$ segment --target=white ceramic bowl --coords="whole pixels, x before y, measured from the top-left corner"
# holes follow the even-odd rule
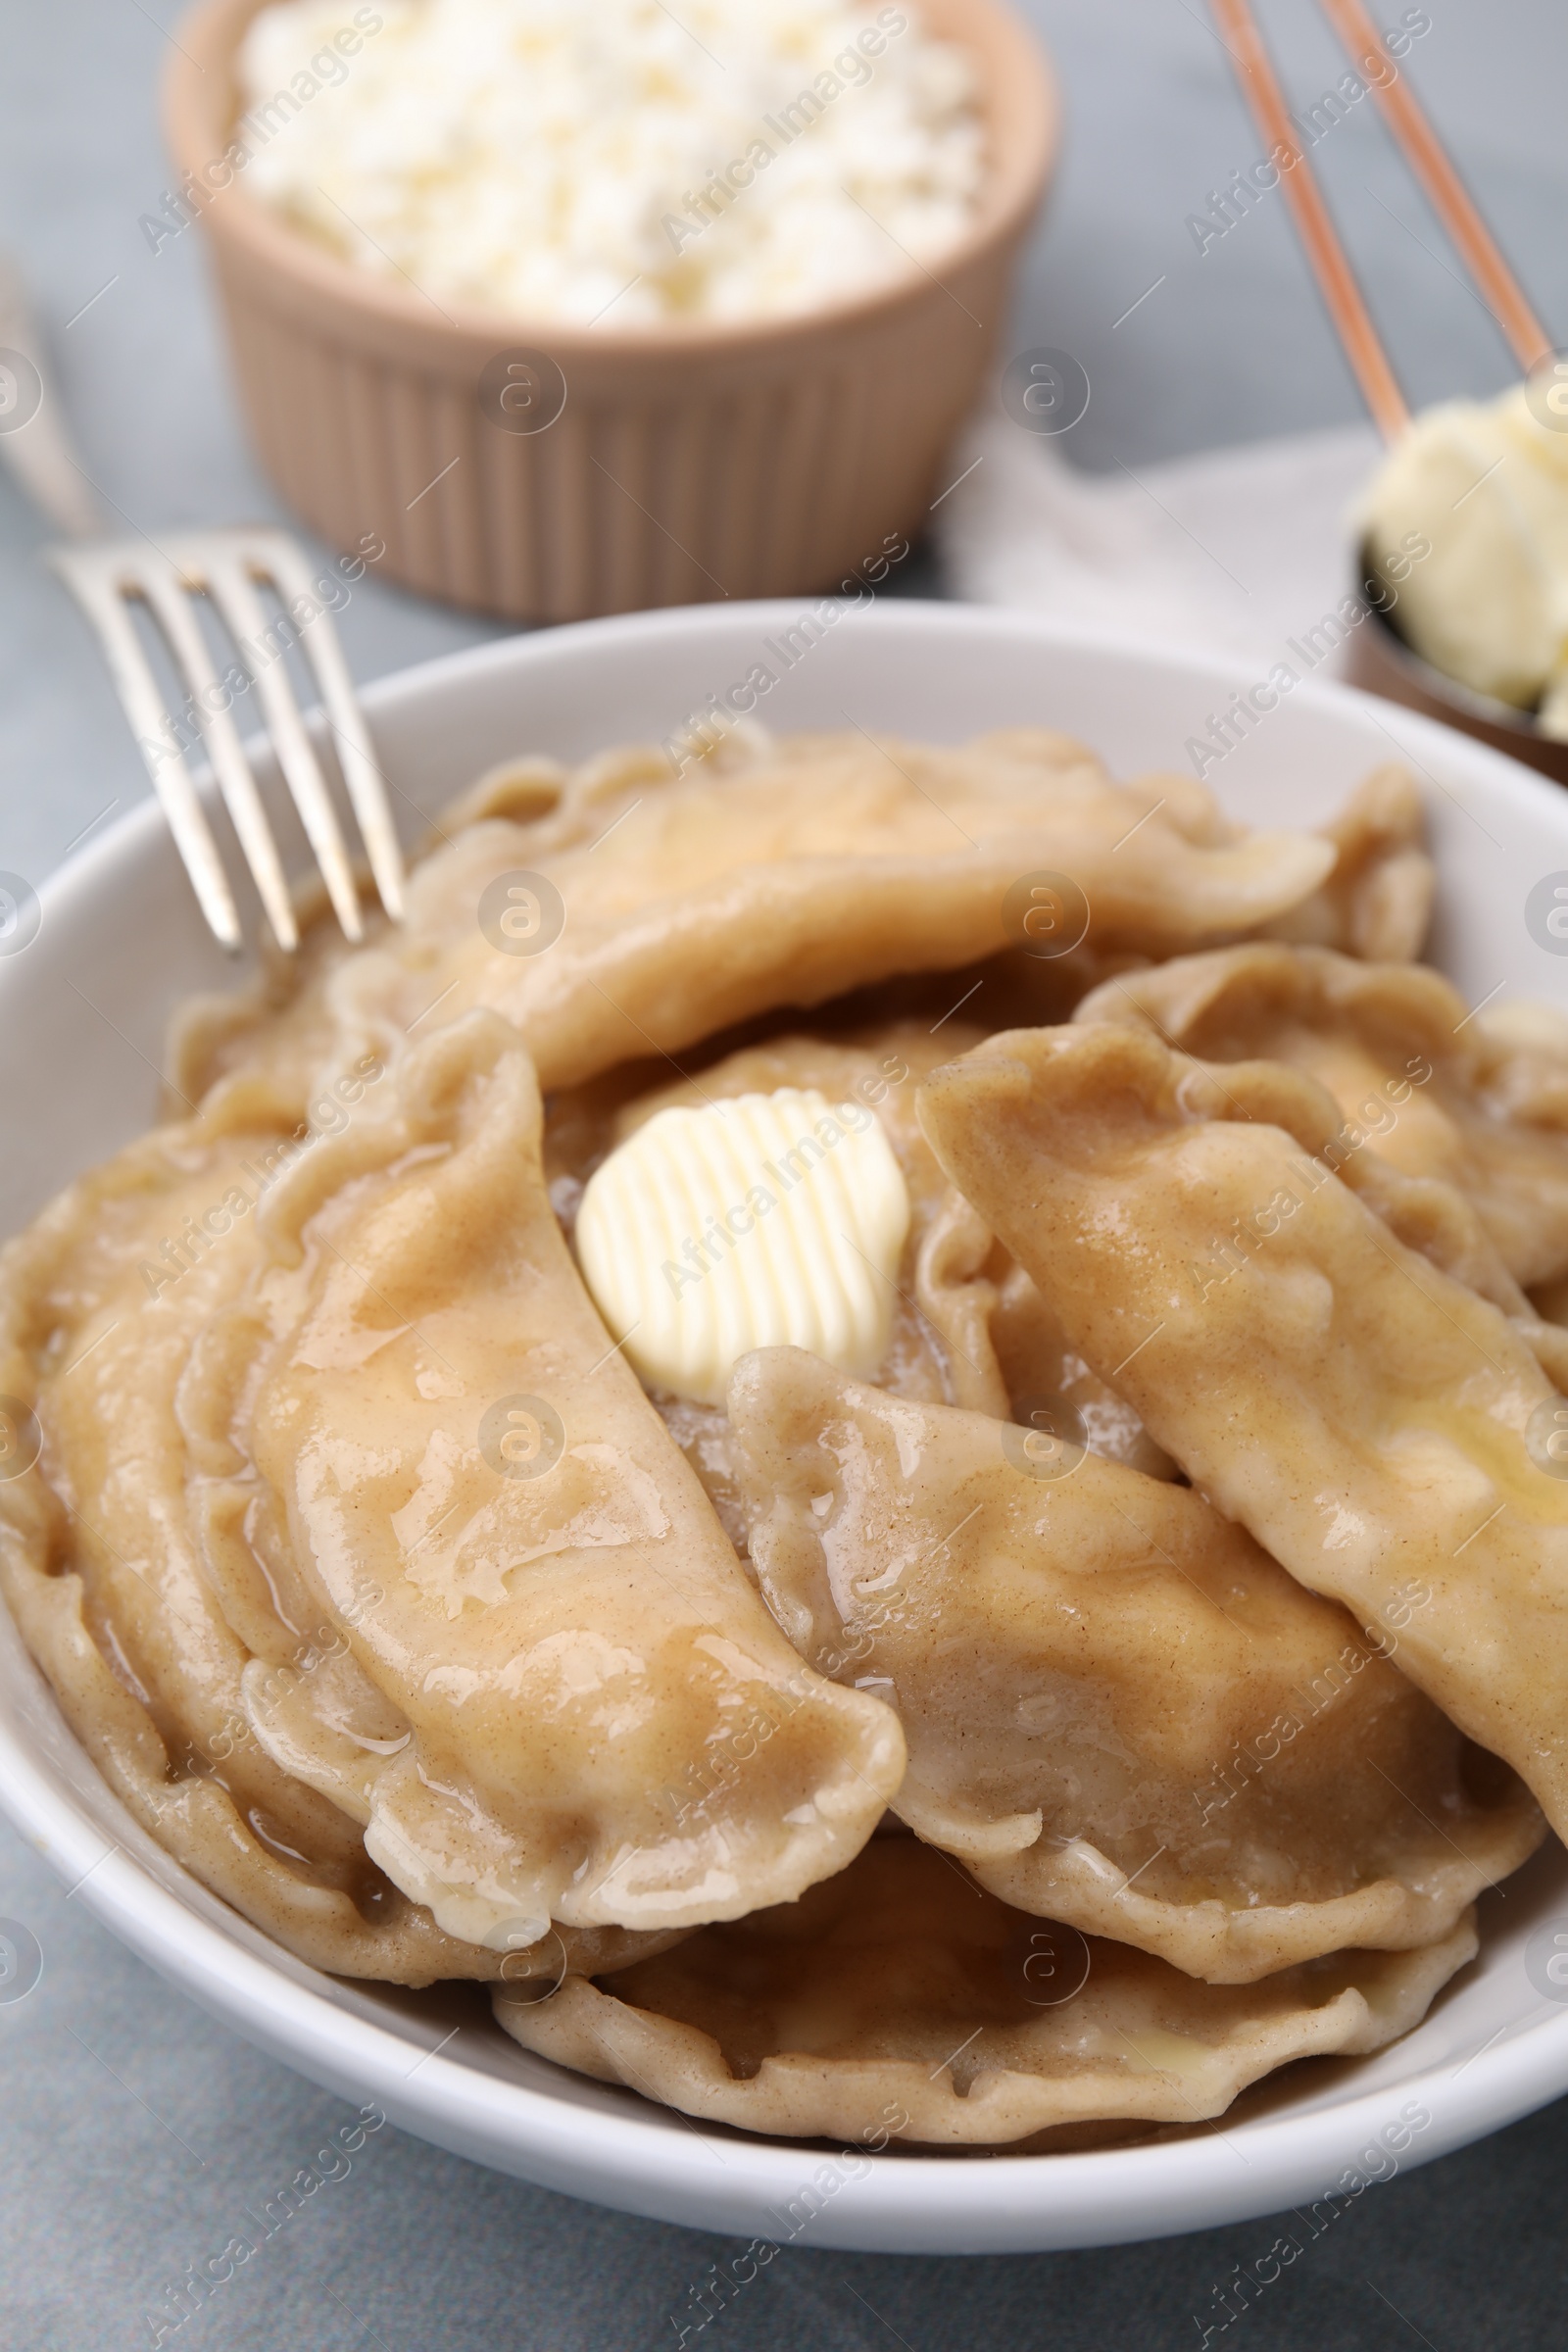
[[[195,1884],[137,1828],[98,1779],[0,1611],[0,1801],[81,1901],[143,1958],[218,2017],[312,2079],[460,2154],[555,2188],[649,2216],[748,2237],[789,2236],[788,2208],[819,2176],[824,2150],[698,2128],[628,2093],[571,2077],[506,2040],[471,1987],[410,1994],[334,1980],[302,1965]],[[1414,2034],[1371,2060],[1301,2065],[1251,2094],[1218,2127],[1136,2148],[1054,2157],[856,2157],[797,2242],[929,2253],[1075,2247],[1177,2232],[1307,2204],[1329,2188],[1431,2159],[1539,2106],[1568,2086],[1568,2008],[1538,1991],[1524,1961],[1528,1937],[1568,1909],[1568,1860],[1555,1843],[1485,1905],[1484,1951]],[[148,803],[45,886],[39,936],[0,966],[0,1087],[8,1145],[0,1184],[0,1229],[11,1231],[67,1179],[149,1123],[164,1017],[176,998],[233,977],[203,929],[164,826]],[[1043,722],[1080,734],[1120,772],[1185,764],[1184,745],[1246,680],[1198,660],[1060,632],[1006,614],[899,603],[844,615],[775,686],[759,713],[777,729],[862,726],[950,741],[1003,723]],[[1424,778],[1442,882],[1437,958],[1474,1002],[1498,989],[1568,1001],[1568,968],[1529,936],[1523,905],[1534,883],[1568,866],[1568,798],[1541,778],[1457,733],[1350,691],[1304,682],[1209,777],[1233,811],[1254,823],[1313,822],[1373,763],[1401,753]],[[749,668],[801,616],[792,606],[739,606],[633,616],[490,646],[383,681],[365,700],[409,837],[481,768],[510,753],[536,748],[573,759],[627,738],[662,738]]]

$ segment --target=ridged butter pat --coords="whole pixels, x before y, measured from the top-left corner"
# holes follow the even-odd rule
[[[1455,681],[1519,709],[1539,708],[1542,732],[1568,740],[1568,431],[1550,429],[1536,416],[1527,387],[1515,386],[1497,401],[1449,401],[1419,414],[1389,454],[1367,496],[1364,519],[1371,556],[1387,579],[1398,586],[1395,619],[1414,649]]]
[[[754,1348],[788,1344],[807,1348],[850,1375],[871,1377],[888,1348],[900,1257],[909,1225],[909,1199],[901,1167],[875,1115],[860,1102],[832,1103],[818,1092],[785,1089],[692,1108],[670,1107],[657,1113],[612,1153],[589,1180],[580,1204],[575,1234],[579,1263],[599,1310],[646,1386],[699,1401],[722,1405],[732,1365]]]

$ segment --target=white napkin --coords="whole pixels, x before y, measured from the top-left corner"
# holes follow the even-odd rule
[[[936,508],[939,546],[954,592],[962,600],[1021,607],[1081,626],[1110,626],[1135,637],[1236,657],[1261,675],[1355,587],[1350,514],[1379,459],[1380,443],[1370,426],[1346,427],[1093,476],[1068,465],[1058,442],[996,418],[976,426],[953,469],[974,468]],[[1343,667],[1343,649],[1322,662],[1321,675]]]

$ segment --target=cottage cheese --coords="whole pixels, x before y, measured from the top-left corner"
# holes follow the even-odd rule
[[[613,330],[678,318],[740,319],[799,313],[863,292],[939,262],[971,219],[984,174],[984,142],[968,53],[925,36],[907,1],[876,8],[833,0],[387,0],[352,11],[340,0],[290,0],[256,17],[240,53],[248,187],[301,228],[368,271],[412,281],[432,300]]]

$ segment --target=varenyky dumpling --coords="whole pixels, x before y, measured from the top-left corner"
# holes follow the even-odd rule
[[[943,1163],[1030,1272],[1089,1362],[1121,1392],[1196,1484],[1306,1586],[1345,1601],[1362,1624],[1396,1637],[1398,1665],[1465,1733],[1514,1766],[1559,1832],[1568,1829],[1568,1487],[1548,1446],[1563,1405],[1522,1335],[1498,1308],[1405,1246],[1347,1182],[1366,1180],[1357,1158],[1333,1175],[1313,1140],[1272,1122],[1326,1100],[1309,1079],[1281,1065],[1257,1062],[1208,1069],[1140,1031],[1105,1024],[1002,1035],[925,1082],[920,1117]],[[1398,1621],[1413,1590],[1429,1595]]]
[[[341,1640],[287,1579],[287,1547],[269,1544],[265,1498],[228,1435],[228,1414],[254,1334],[240,1303],[258,1268],[257,1206],[285,1177],[299,1148],[267,1132],[220,1132],[202,1121],[145,1138],[70,1190],[0,1259],[0,1392],[31,1412],[42,1462],[0,1483],[0,1577],[6,1599],[88,1752],[134,1817],[200,1880],[309,1961],[331,1972],[408,1984],[534,1973],[527,1953],[487,1950],[445,1934],[368,1859],[358,1827],[324,1797],[279,1769],[251,1732],[241,1687],[249,1663],[304,1661],[306,1673],[333,1674]],[[561,1940],[583,1965],[604,1965],[650,1944],[619,1930],[564,1930]],[[348,1081],[356,1102],[380,1075]],[[539,1961],[560,1964],[554,1940]]]
[[[640,1868],[697,1871],[729,1841],[731,1870],[789,1887],[816,1850],[830,1869],[871,1828],[903,1766],[897,1722],[874,1702],[817,1683],[783,1645],[653,1413],[616,1358],[592,1375],[584,1460],[567,1448],[554,1480],[507,1480],[479,1458],[476,1428],[487,1403],[515,1393],[517,1373],[567,1388],[608,1350],[538,1192],[524,1058],[511,1031],[484,1015],[415,1054],[395,1081],[377,1067],[352,1081],[354,1127],[302,1145],[209,1119],[149,1137],[69,1193],[5,1256],[0,1282],[3,1393],[35,1409],[46,1448],[39,1467],[0,1482],[0,1562],[7,1597],[76,1728],[131,1810],[198,1876],[306,1957],[336,1972],[419,1984],[445,1977],[525,1976],[560,1960],[602,1966],[652,1944],[614,1923],[551,1924],[534,1902],[466,1887],[460,1925],[437,1926],[422,1892],[439,1892],[443,1855],[393,1855],[413,1897],[367,1853],[363,1830],[383,1778],[424,1755],[419,1731],[482,1681],[474,1661],[452,1662],[480,1621],[524,1670],[518,1609],[506,1601],[509,1574],[535,1607],[577,1581],[612,1614],[628,1776],[605,1758],[596,1725],[588,1781],[572,1784],[571,1718],[591,1717],[597,1636],[569,1605],[530,1661],[547,1715],[511,1762],[526,1785],[543,1741],[557,1770],[539,1775],[553,1871],[622,1861],[605,1904],[646,1905],[647,1887],[591,1783],[594,1772],[654,1809],[664,1847]],[[447,1483],[431,1542],[390,1519],[335,1559],[331,1601],[299,1537],[298,1502],[257,1470],[249,1415],[260,1393],[276,1434],[336,1374],[352,1392],[357,1364],[372,1387],[405,1373],[423,1428],[402,1491],[392,1449],[407,1426],[391,1413],[365,1489],[392,1512],[428,1499],[420,1475]],[[425,1611],[441,1623],[422,1709],[406,1712],[361,1662]],[[493,1277],[500,1374],[455,1404],[476,1265]],[[451,1338],[438,1313],[400,1330],[388,1298],[422,1268],[454,1289]],[[349,1517],[350,1413],[324,1486],[304,1507]],[[462,1110],[493,1117],[494,1149],[480,1168],[455,1138]],[[510,1295],[532,1280],[548,1303],[543,1344]],[[342,1183],[354,1206],[321,1240],[311,1218]],[[318,1359],[293,1399],[283,1394],[295,1346]],[[521,1421],[499,1430],[491,1457],[505,1466],[523,1441]],[[423,1261],[416,1229],[421,1208],[447,1217]],[[625,1597],[640,1565],[653,1596],[639,1613]],[[452,1221],[463,1185],[484,1229]],[[416,1143],[398,1087],[434,1087],[416,1099]],[[458,1804],[462,1741],[442,1753]],[[744,1815],[756,1806],[767,1825],[748,1852]],[[636,1634],[664,1640],[650,1661],[630,1651]],[[741,1900],[720,1864],[712,1901]],[[455,1519],[466,1479],[475,1525]],[[618,1685],[609,1671],[601,1697],[613,1714]],[[598,1572],[575,1577],[572,1544]],[[386,1182],[387,1155],[415,1154]]]
[[[332,1679],[254,1665],[243,1679],[250,1721],[269,1754],[364,1823],[367,1851],[451,1934],[504,1949],[536,1941],[551,1923],[676,1929],[786,1899],[844,1864],[869,1834],[904,1773],[904,1739],[890,1709],[818,1679],[790,1650],[747,1581],[706,1496],[584,1296],[543,1184],[538,1085],[514,1031],[483,1011],[464,1017],[410,1051],[365,1116],[319,1147],[265,1210],[264,1328],[247,1388],[243,1437],[265,1490],[279,1498],[302,1583],[348,1648]]]
[[[875,1838],[847,1870],[791,1904],[701,1932],[669,1951],[602,1978],[568,1977],[550,1998],[495,1993],[496,2018],[523,2046],[600,2081],[618,2082],[710,2123],[833,2142],[1006,2145],[1059,2126],[1117,2118],[1189,2125],[1222,2113],[1242,2088],[1296,2058],[1375,2051],[1412,2027],[1478,1945],[1471,1913],[1438,1942],[1404,1953],[1341,1952],[1243,1986],[1202,1984],[1145,1953],[1024,1914],[981,1890],[952,1861],[910,1838]]]
[[[1419,954],[1430,924],[1436,890],[1436,867],[1425,846],[1425,814],[1416,779],[1399,763],[1386,763],[1364,778],[1336,817],[1319,830],[1336,850],[1336,865],[1322,886],[1297,907],[1263,926],[1262,936],[1340,952],[1375,962],[1407,962]]]
[[[1075,1011],[1074,1020],[1142,1023],[1182,1051],[1214,1063],[1268,1058],[1307,1070],[1331,1091],[1346,1119],[1344,1149],[1370,1149],[1407,1175],[1445,1179],[1470,1199],[1514,1279],[1529,1289],[1568,1273],[1568,1033],[1511,1034],[1471,1013],[1457,991],[1430,967],[1362,963],[1326,951],[1251,944],[1129,973],[1094,991]]]
[[[1336,1605],[1307,1592],[1197,1494],[981,1415],[890,1396],[792,1348],[748,1355],[732,1377],[729,1408],[738,1484],[749,1515],[749,1553],[767,1601],[797,1649],[817,1670],[883,1696],[901,1714],[910,1760],[893,1810],[923,1838],[960,1857],[986,1887],[1018,1908],[1138,1945],[1212,1982],[1250,1982],[1283,1966],[1350,1945],[1402,1949],[1446,1936],[1477,1892],[1522,1863],[1545,1833],[1539,1812],[1515,1778],[1474,1749]]]
[[[1302,904],[1337,868],[1336,846],[1313,833],[1251,833],[1198,822],[1171,793],[1116,784],[1084,747],[1043,730],[1018,729],[944,750],[853,734],[795,738],[675,772],[664,753],[619,754],[562,780],[560,803],[533,818],[476,820],[446,839],[410,876],[407,922],[353,956],[323,935],[249,1007],[200,1008],[186,1025],[174,1080],[193,1100],[244,1060],[250,1027],[271,1006],[271,1059],[302,1102],[317,1073],[373,1050],[391,1059],[411,1028],[487,1004],[522,1029],[544,1088],[580,1084],[629,1057],[681,1054],[713,1030],[784,1004],[810,1005],[892,975],[962,967],[1026,939],[1025,923],[1078,912],[1032,906],[1027,886],[1038,877],[1071,877],[1091,945],[1163,955],[1248,932]]]

